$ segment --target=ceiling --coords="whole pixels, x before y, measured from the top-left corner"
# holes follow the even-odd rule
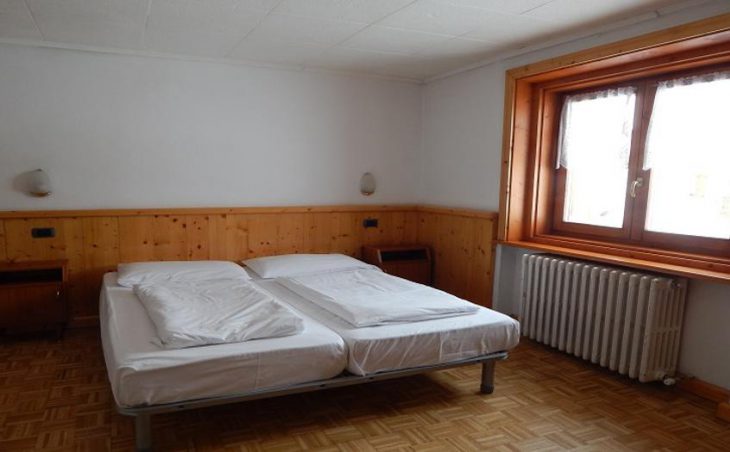
[[[420,81],[512,51],[594,29],[687,1],[668,0],[277,0],[0,0],[0,40],[72,47],[199,57],[351,72]]]

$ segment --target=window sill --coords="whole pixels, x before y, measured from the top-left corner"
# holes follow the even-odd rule
[[[593,245],[595,249],[582,249],[566,245],[547,243],[537,238],[533,241],[501,240],[497,243],[504,245],[512,246],[611,264],[692,278],[718,282],[730,283],[730,259],[709,258],[705,260],[693,255],[680,256],[675,253],[663,253],[659,251],[653,250],[654,259],[650,258],[653,252],[644,248],[634,249],[612,247],[608,244]]]

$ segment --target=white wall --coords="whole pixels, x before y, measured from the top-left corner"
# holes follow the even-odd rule
[[[365,203],[406,203],[415,201],[417,155],[420,145],[421,86],[395,82],[233,65],[0,45],[0,210],[33,209],[224,206]],[[17,174],[40,167],[46,169],[56,190],[50,198],[34,199],[17,190]],[[359,194],[359,178],[364,171],[374,172],[379,186],[375,196],[366,198]]]
[[[730,2],[719,1],[593,37],[578,40],[505,60],[430,83],[425,87],[423,113],[423,145],[420,182],[421,202],[494,210],[498,210],[505,71],[510,68],[660,29],[730,11]],[[730,389],[730,360],[727,353],[730,348],[730,328],[726,327],[730,316],[730,285],[691,281],[680,361],[681,372]],[[519,314],[519,277],[521,257],[527,250],[500,246],[497,255],[497,272],[495,284],[495,308],[510,314]]]
[[[480,70],[470,71],[460,75],[427,85],[424,94],[423,121],[423,139],[420,186],[426,203],[441,205],[481,208],[497,211],[499,207],[499,185],[501,166],[501,133],[504,97],[504,72],[499,65],[491,65]]]

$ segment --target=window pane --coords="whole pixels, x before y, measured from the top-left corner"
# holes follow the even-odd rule
[[[730,122],[728,112],[730,101],[730,80],[721,74],[665,82],[658,87],[647,141],[645,169],[651,169],[651,175],[645,228],[650,231],[726,239],[730,238]]]
[[[623,225],[629,158],[635,106],[635,88],[622,88],[593,93],[568,96],[564,105],[561,121],[561,134],[559,146],[560,164],[567,169],[567,178],[564,203],[563,221],[617,228]]]

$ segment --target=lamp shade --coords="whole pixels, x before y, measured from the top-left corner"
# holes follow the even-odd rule
[[[38,169],[29,173],[28,187],[29,193],[34,196],[41,197],[48,196],[52,191],[50,180],[47,174],[42,170],[42,169]]]
[[[362,175],[360,182],[360,190],[363,195],[369,196],[375,193],[376,187],[376,183],[374,175],[369,172],[367,172]]]

